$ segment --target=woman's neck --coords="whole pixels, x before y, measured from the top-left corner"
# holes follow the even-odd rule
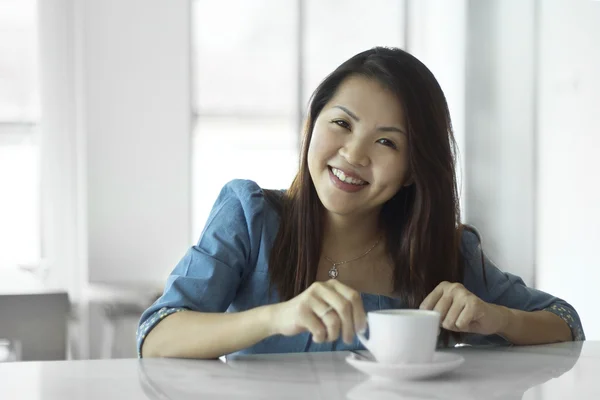
[[[322,255],[338,262],[353,258],[359,256],[376,243],[381,234],[378,213],[366,216],[354,217],[335,215],[327,212],[325,219],[324,233],[322,249]]]

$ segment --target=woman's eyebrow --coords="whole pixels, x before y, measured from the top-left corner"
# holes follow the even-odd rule
[[[357,122],[361,121],[360,120],[360,118],[355,114],[345,107],[340,105],[337,105],[333,107],[336,108],[338,108],[345,112],[347,114],[353,119]]]

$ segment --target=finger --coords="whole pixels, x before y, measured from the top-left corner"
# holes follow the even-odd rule
[[[327,338],[327,328],[323,322],[319,315],[325,311],[328,307],[328,305],[318,298],[312,297],[307,308],[308,312],[302,313],[300,324],[312,334],[313,342],[318,343],[324,342]]]
[[[327,340],[328,331],[326,326],[321,319],[317,317],[314,313],[310,313],[305,317],[304,322],[305,328],[312,334],[313,342],[317,343],[321,343]]]
[[[308,302],[309,307],[318,318],[321,319],[329,312],[333,312],[335,311],[332,306],[330,306],[327,302],[320,298],[317,294],[313,294],[310,298]]]
[[[330,342],[338,339],[340,331],[341,323],[340,318],[334,306],[330,304],[330,301],[322,298],[320,293],[314,293],[314,294],[310,302],[315,314],[321,321],[326,330],[325,340]],[[335,300],[331,299],[329,300],[334,301]]]
[[[335,310],[334,310],[324,315],[321,319],[322,323],[324,324],[327,330],[327,341],[332,342],[338,340],[343,323],[342,322],[339,316]]]
[[[442,327],[448,330],[456,331],[457,329],[456,323],[463,310],[466,304],[455,297],[451,306],[442,322]]]
[[[315,314],[320,320],[326,331],[326,336],[322,339],[325,341],[334,341],[338,339],[339,335],[341,322],[334,307],[328,302],[319,297],[319,293],[315,293],[310,301],[311,306]]]
[[[336,322],[338,330],[335,335],[336,340],[339,336],[339,331],[341,327],[343,341],[349,344],[352,343],[355,334],[353,315],[353,304],[340,293],[330,286],[324,285],[319,289],[321,299],[330,305],[336,310],[337,318],[332,317],[330,313],[323,319],[326,325],[331,324],[335,327]]]
[[[437,304],[444,294],[444,285],[440,284],[422,301],[418,309],[427,310],[433,310],[436,304]]]
[[[363,332],[366,328],[367,322],[367,318],[362,299],[359,292],[335,280],[331,280],[329,284],[339,293],[352,304],[352,319],[354,323],[353,327],[352,340],[355,332]]]
[[[475,303],[467,302],[463,310],[458,318],[456,323],[457,327],[463,331],[468,331],[471,324],[482,318],[484,314],[480,307]]]
[[[448,295],[446,295],[441,297],[437,303],[433,308],[433,310],[438,312],[440,315],[440,321],[443,323],[447,315],[447,314],[451,307],[453,303],[453,297]]]

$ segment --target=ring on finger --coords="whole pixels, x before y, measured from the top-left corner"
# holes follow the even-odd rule
[[[321,318],[321,319],[326,315],[333,310],[335,309],[331,306],[329,306],[329,307],[325,309],[321,314],[320,312],[319,318]]]

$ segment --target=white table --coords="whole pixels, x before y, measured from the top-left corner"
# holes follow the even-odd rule
[[[208,399],[216,398],[309,399],[531,399],[539,400],[562,399],[600,399],[600,341],[545,346],[500,348],[465,348],[446,350],[458,352],[465,356],[466,362],[454,372],[432,380],[388,383],[378,382],[355,370],[345,362],[346,352],[245,356],[222,361],[160,359],[132,359],[110,360],[29,362],[0,364],[0,399],[38,399],[42,400],[83,399]]]

